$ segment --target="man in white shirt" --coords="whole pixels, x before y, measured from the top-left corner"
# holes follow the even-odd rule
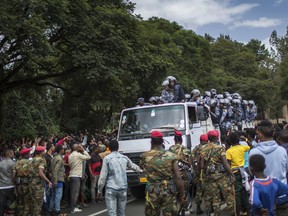
[[[83,210],[76,208],[76,204],[80,191],[80,186],[83,169],[83,162],[88,160],[90,159],[90,155],[84,150],[83,146],[78,143],[73,143],[72,146],[72,153],[69,155],[68,160],[69,165],[70,169],[69,177],[70,183],[71,206],[71,213],[79,212]]]

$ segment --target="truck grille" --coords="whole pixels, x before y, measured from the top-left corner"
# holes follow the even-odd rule
[[[143,153],[127,153],[129,154],[125,154],[132,162],[139,166],[140,162],[140,155]]]

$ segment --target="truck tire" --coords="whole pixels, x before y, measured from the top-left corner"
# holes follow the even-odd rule
[[[131,187],[130,190],[133,197],[138,198],[144,198],[145,196],[145,185],[143,185],[139,186]]]

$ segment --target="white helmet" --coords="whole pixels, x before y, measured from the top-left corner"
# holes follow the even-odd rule
[[[168,80],[164,80],[162,83],[162,85],[163,87],[169,85],[169,81]]]
[[[192,95],[195,95],[200,96],[200,91],[197,89],[193,89],[191,92]]]
[[[166,79],[166,80],[171,81],[176,81],[176,78],[172,76],[168,76]]]

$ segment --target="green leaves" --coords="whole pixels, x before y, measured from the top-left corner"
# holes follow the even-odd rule
[[[138,97],[144,97],[147,101],[152,96],[160,95],[162,81],[169,75],[174,75],[188,94],[196,87],[202,91],[215,88],[219,91],[239,92],[246,99],[254,99],[260,110],[272,109],[271,95],[280,104],[280,98],[275,96],[281,92],[285,97],[288,80],[287,63],[287,35],[280,37],[276,32],[272,32],[271,41],[280,56],[276,60],[259,40],[251,40],[247,45],[232,40],[228,35],[221,35],[216,40],[207,34],[203,37],[190,30],[186,30],[178,24],[161,18],[153,17],[147,20],[133,14],[134,4],[125,0],[90,0],[29,0],[25,1],[4,0],[0,2],[0,87],[1,129],[6,137],[54,133],[60,130],[76,130],[86,128],[98,128],[109,127],[110,116],[118,112],[124,107],[134,106]]]

